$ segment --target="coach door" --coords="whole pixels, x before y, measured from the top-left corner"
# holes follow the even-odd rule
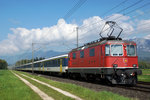
[[[44,71],[44,65],[41,61],[40,66],[41,71]]]
[[[60,72],[62,72],[62,59],[60,59]]]

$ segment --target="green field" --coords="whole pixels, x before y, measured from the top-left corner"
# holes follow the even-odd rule
[[[18,78],[8,70],[0,70],[0,100],[33,100],[34,97],[34,100],[41,100],[41,98],[35,93]]]
[[[138,77],[138,81],[150,82],[150,69],[142,69],[142,75],[139,75]]]
[[[128,97],[121,96],[117,94],[115,94],[111,92],[104,91],[98,92],[85,88],[83,88],[83,87],[72,84],[59,82],[50,80],[39,76],[34,76],[30,74],[22,72],[18,72],[14,71],[18,74],[22,73],[26,75],[39,80],[49,84],[56,87],[69,92],[75,95],[80,97],[81,98],[85,100],[133,100],[130,98],[126,98]],[[40,88],[42,90],[50,95],[50,91],[52,91],[56,92],[57,91],[47,89],[48,87],[41,85],[27,78],[25,78],[33,84]],[[57,94],[59,95],[59,100],[61,100],[66,97],[61,96],[61,94]],[[58,100],[58,98],[56,97],[52,94],[51,94],[53,98],[55,98],[57,100]],[[53,93],[56,94],[58,93]],[[69,99],[71,98],[66,98]],[[61,97],[63,98],[60,98]]]

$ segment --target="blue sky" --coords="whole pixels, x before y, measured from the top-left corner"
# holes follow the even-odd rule
[[[58,25],[59,20],[65,16],[66,14],[79,0],[0,0],[0,45],[4,46],[5,44],[9,42],[10,38],[12,39],[14,37],[18,39],[18,42],[21,41],[17,38],[22,34],[23,30],[24,29],[16,29],[19,28],[23,28],[27,31],[28,31],[36,29],[41,29],[40,31],[44,30],[45,26],[50,28],[56,25]],[[104,15],[103,14],[115,6],[124,1],[125,0],[88,0],[78,9],[72,15],[72,16],[67,19],[64,19],[65,23],[80,26],[84,25],[84,20],[91,20],[88,18],[92,18],[94,16],[98,16],[102,19],[106,17],[111,16],[114,14],[122,14],[122,15],[132,10],[145,4],[150,2],[149,0],[143,0],[138,4],[120,13],[116,13],[119,11],[139,1],[140,0],[128,0],[123,4],[119,6],[119,7]],[[145,23],[148,22],[149,24],[150,16],[150,5],[149,5],[147,6],[146,6],[141,9],[139,9],[132,13],[123,17],[127,20],[121,19],[123,20],[119,22],[129,23],[128,24],[132,25],[132,28],[136,28],[140,26],[135,26],[139,23],[143,23],[143,20],[146,20]],[[130,36],[143,37],[149,34],[145,31],[144,34],[133,34]],[[17,48],[18,44],[14,43],[10,43],[17,47],[16,48],[15,50],[19,52],[21,50]],[[140,14],[141,16],[134,18],[132,17]],[[34,31],[28,33],[30,33],[30,34],[34,33]],[[20,35],[15,35],[16,33],[15,32]],[[36,31],[38,35],[39,32]],[[59,21],[62,22],[63,24],[63,21]],[[147,12],[149,13],[144,13]],[[129,19],[127,18],[130,17]],[[19,44],[22,45],[24,44]],[[5,49],[7,48],[6,46]]]

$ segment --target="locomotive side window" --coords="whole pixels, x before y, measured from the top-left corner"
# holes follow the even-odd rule
[[[80,51],[80,58],[84,58],[84,51]]]
[[[122,45],[111,45],[111,55],[114,56],[123,56],[123,49]]]
[[[76,53],[73,53],[73,59],[76,59]]]
[[[110,56],[110,45],[105,45],[105,56]]]
[[[89,55],[91,56],[95,56],[95,48],[91,48],[93,49],[90,49]]]
[[[134,45],[127,45],[127,55],[130,56],[136,56],[136,54],[135,49],[136,49]]]

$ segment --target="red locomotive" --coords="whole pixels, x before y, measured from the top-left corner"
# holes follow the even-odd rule
[[[85,44],[85,45],[72,50],[69,54],[68,57],[69,57],[68,70],[69,75],[74,75],[84,77],[88,79],[94,79],[96,78],[105,79],[112,83],[113,84],[136,84],[137,82],[137,75],[138,75],[142,74],[141,70],[138,69],[138,58],[136,48],[136,43],[132,41],[124,40],[123,40],[120,38],[119,37],[123,29],[118,26],[115,22],[111,21],[107,21],[100,34],[101,38],[101,39],[94,41],[90,43]],[[102,35],[101,35],[107,24],[107,26],[109,25],[110,26],[110,30],[108,34],[107,33],[108,37],[102,37]],[[113,27],[116,27],[120,29],[119,35],[116,37],[111,35],[113,34],[115,28]]]

